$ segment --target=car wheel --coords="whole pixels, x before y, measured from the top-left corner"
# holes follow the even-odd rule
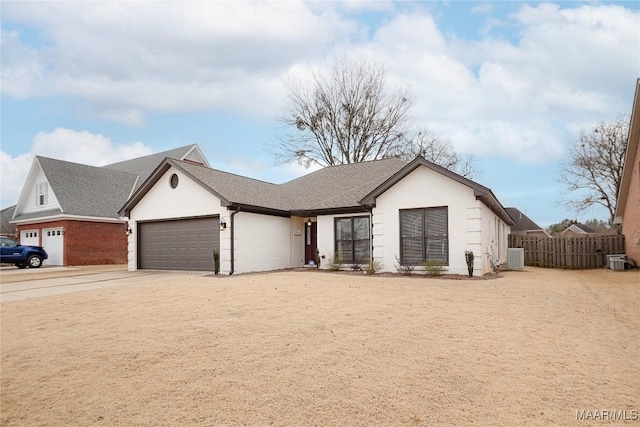
[[[28,258],[27,263],[27,265],[31,268],[39,268],[42,264],[42,259],[40,256],[36,255],[32,255]]]
[[[26,268],[26,263],[24,262],[20,262],[15,264],[19,269],[23,269]]]

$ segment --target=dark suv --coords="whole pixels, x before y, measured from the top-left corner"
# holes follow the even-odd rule
[[[44,260],[48,258],[48,256],[44,248],[37,246],[28,246],[20,245],[12,239],[4,236],[0,236],[1,245],[0,248],[0,263],[6,263],[13,264],[20,268],[39,268]]]

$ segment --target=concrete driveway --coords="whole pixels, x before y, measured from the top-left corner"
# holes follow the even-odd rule
[[[127,271],[126,265],[108,265],[104,266],[58,267],[44,267],[37,269],[19,269],[13,266],[0,268],[0,302],[17,301],[29,298],[35,298],[81,291],[88,291],[101,288],[128,285],[139,283],[146,283],[151,280],[163,280],[172,276],[201,275],[210,274],[206,272],[184,272],[147,270],[131,272]]]

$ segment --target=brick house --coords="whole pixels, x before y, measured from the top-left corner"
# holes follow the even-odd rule
[[[165,158],[174,158],[204,165],[209,165],[197,145],[192,145],[101,167],[96,167],[38,156],[34,160],[9,223],[16,225],[20,244],[26,244],[44,246],[50,256],[45,265],[86,265],[127,263],[127,250],[126,219],[119,217],[118,211],[130,196]]]
[[[618,195],[614,222],[621,225],[622,233],[625,237],[625,251],[629,258],[634,261],[636,265],[640,265],[640,141],[640,78],[636,83],[636,88],[630,125],[622,179]]]

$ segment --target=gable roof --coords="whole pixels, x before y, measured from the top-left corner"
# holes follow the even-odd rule
[[[515,225],[512,219],[490,189],[458,174],[450,170],[437,165],[419,156],[412,161],[385,181],[361,200],[360,203],[364,205],[375,205],[375,199],[409,174],[421,166],[426,167],[468,187],[472,189],[476,198],[482,202],[488,207],[506,223],[509,225]]]
[[[111,218],[118,218],[118,208],[122,201],[128,198],[137,179],[137,175],[121,171],[69,162],[37,156],[36,160],[40,165],[49,183],[50,187],[60,204],[61,212],[72,215]]]
[[[189,145],[154,154],[102,166],[104,168],[125,172],[138,175],[139,177],[135,190],[144,182],[165,158],[184,159],[195,150],[199,151],[200,156],[205,162],[205,166],[209,166],[204,157],[200,152],[196,144]]]
[[[590,227],[580,223],[574,223],[561,232],[561,234],[563,234],[570,231],[574,232],[578,234],[595,234],[596,232],[595,230]]]
[[[222,205],[232,209],[241,208],[281,215],[309,215],[359,211],[365,210],[366,206],[375,205],[375,198],[391,187],[409,173],[419,166],[425,166],[447,176],[472,188],[476,196],[509,225],[513,225],[513,221],[490,190],[483,186],[419,157],[410,163],[394,158],[334,166],[329,166],[283,184],[274,184],[217,170],[183,161],[167,159],[160,165],[121,208],[119,213],[127,215],[169,168],[174,167],[186,174],[208,191],[220,199]]]
[[[324,168],[283,184],[274,184],[173,159],[166,159],[122,208],[121,212],[128,213],[171,166],[175,167],[192,178],[210,192],[220,199],[223,206],[234,208],[243,207],[255,210],[266,210],[272,213],[287,215],[294,213],[301,214],[311,212],[362,209],[358,202],[360,198],[407,163],[397,159],[378,160]],[[354,186],[355,181],[360,183]]]
[[[518,209],[514,207],[507,207],[505,209],[509,215],[513,220],[515,224],[512,228],[513,233],[514,232],[532,231],[537,230],[546,231],[536,223]]]
[[[11,222],[39,219],[49,219],[61,215],[69,215],[83,217],[92,217],[106,219],[119,219],[118,211],[131,195],[167,156],[175,156],[182,159],[191,156],[201,159],[208,165],[207,161],[196,144],[192,144],[163,152],[137,158],[100,167],[92,166],[49,158],[41,156],[36,156],[32,168],[39,165],[49,184],[50,189],[58,201],[60,208],[25,213],[19,212],[13,218]],[[23,192],[28,190],[23,187]]]
[[[319,211],[352,208],[361,206],[360,200],[405,166],[408,162],[395,158],[384,159],[326,167],[281,185],[289,198],[295,201],[295,211]]]
[[[631,178],[633,170],[639,164],[635,157],[640,143],[640,77],[636,82],[636,87],[633,105],[629,130],[628,139],[623,168],[623,173],[617,198],[615,217],[614,222],[620,224],[623,220],[623,216],[631,183]]]

